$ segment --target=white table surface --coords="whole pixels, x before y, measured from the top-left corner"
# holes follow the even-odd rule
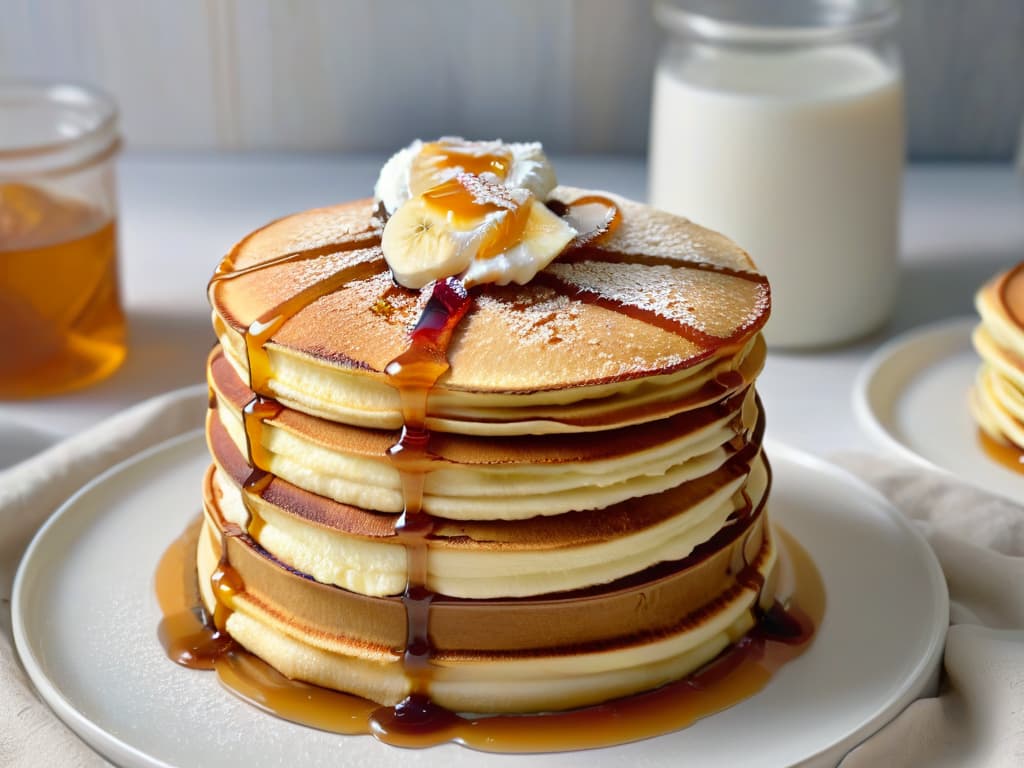
[[[206,281],[223,253],[245,233],[285,213],[369,194],[382,160],[380,156],[127,153],[120,161],[122,294],[129,319],[130,351],[123,367],[107,381],[78,393],[30,401],[0,401],[0,467],[41,448],[48,442],[76,432],[153,394],[203,381],[205,356],[213,341],[205,295]],[[992,274],[1024,258],[1024,181],[1007,166],[913,166],[907,172],[903,216],[903,277],[900,307],[884,331],[853,345],[818,352],[795,354],[772,351],[758,385],[768,414],[769,436],[819,455],[874,448],[855,421],[851,401],[852,382],[869,354],[887,339],[910,328],[944,318],[972,314],[973,290]],[[574,185],[610,189],[635,199],[645,197],[646,171],[638,158],[555,157],[561,182]]]

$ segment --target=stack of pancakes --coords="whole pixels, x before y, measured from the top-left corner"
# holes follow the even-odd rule
[[[982,320],[973,333],[973,344],[983,362],[979,368],[970,400],[972,413],[984,433],[1000,444],[1024,450],[1024,264],[1020,264],[996,276],[980,289],[976,296],[976,306]]]
[[[613,197],[621,212],[621,225],[596,245],[563,255],[526,286],[480,286],[447,351],[450,367],[427,397],[431,465],[424,478],[423,510],[435,520],[427,542],[427,588],[435,595],[429,607],[430,699],[453,710],[487,713],[559,710],[608,700],[676,680],[713,659],[755,626],[761,608],[769,604],[776,553],[764,509],[771,476],[760,449],[764,420],[753,385],[766,357],[760,332],[770,305],[767,283],[743,251],[725,238],[676,216]],[[227,630],[238,642],[288,676],[391,705],[410,694],[406,664],[408,554],[395,531],[403,506],[402,477],[389,455],[403,424],[399,395],[384,370],[402,352],[431,292],[396,287],[380,254],[380,223],[369,200],[284,217],[247,237],[228,254],[209,288],[218,345],[208,359],[211,402],[206,429],[213,462],[205,480],[205,522],[198,549],[199,582],[207,609],[218,609],[210,577],[228,561],[236,575],[228,602]],[[561,187],[554,197],[569,203],[584,191]]]

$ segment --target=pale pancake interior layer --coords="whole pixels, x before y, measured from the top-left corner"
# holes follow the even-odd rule
[[[654,687],[680,677],[708,662],[754,626],[753,611],[759,600],[765,608],[770,602],[776,552],[770,536],[762,536],[755,553],[742,552],[766,583],[762,590],[727,580],[706,605],[659,631],[629,634],[631,623],[616,616],[608,617],[609,640],[558,647],[542,642],[532,648],[513,632],[510,640],[518,650],[435,651],[429,693],[434,701],[453,710],[480,712],[557,710],[587,705]],[[295,622],[291,609],[283,610],[271,600],[247,589],[231,598],[227,629],[235,639],[288,677],[359,695],[392,706],[410,692],[398,645],[339,636]],[[208,610],[214,608],[210,577],[219,560],[219,538],[209,518],[197,550],[200,591]],[[330,589],[285,570],[266,559],[267,566],[310,589]],[[544,638],[551,619],[544,613],[534,623],[535,640]],[[228,538],[234,547],[232,558],[245,541]],[[482,603],[469,600],[461,609],[471,611]],[[481,623],[471,615],[462,618],[463,622]],[[462,636],[458,625],[447,635]],[[490,632],[491,637],[503,638],[506,634]],[[445,615],[434,619],[444,625]],[[333,621],[346,618],[332,614]]]
[[[982,321],[975,331],[971,340],[982,361],[970,399],[971,410],[981,429],[998,442],[1024,448],[1024,331],[1020,324],[1020,315],[1024,310],[1024,266],[1020,266],[996,276],[977,293],[975,302]]]
[[[622,209],[622,223],[607,240],[564,263],[557,261],[528,286],[482,286],[469,313],[455,331],[447,356],[451,365],[430,395],[431,428],[441,431],[495,434],[596,429],[650,419],[651,408],[670,408],[724,370],[738,369],[750,352],[771,305],[767,285],[742,251],[725,238],[682,219],[615,197]],[[228,359],[245,381],[250,380],[244,335],[253,323],[282,317],[286,320],[264,343],[268,376],[263,393],[306,413],[361,426],[396,429],[401,423],[397,394],[382,370],[407,348],[409,331],[422,310],[428,291],[414,292],[394,287],[381,259],[369,207],[363,201],[281,219],[240,242],[225,261],[224,272],[210,284],[215,327]],[[318,258],[287,260],[318,228],[335,233],[333,254],[316,251]],[[329,277],[341,284],[305,307],[288,301]],[[567,199],[584,192],[565,188],[559,193]]]
[[[585,435],[511,437],[490,439],[438,435],[430,444],[436,458],[426,476],[423,509],[430,514],[451,519],[525,519],[540,515],[556,515],[576,510],[601,509],[632,498],[657,493],[713,472],[731,455],[724,445],[753,431],[760,416],[752,386],[708,406],[649,424]],[[401,477],[386,453],[398,440],[398,432],[374,431],[337,424],[286,409],[276,417],[264,420],[259,432],[261,468],[298,487],[338,502],[385,513],[399,513],[403,507]],[[240,383],[231,368],[215,353],[210,362],[210,385],[217,398],[213,415],[242,455],[249,451],[242,411],[254,394]]]
[[[749,477],[744,462],[725,465],[711,474],[651,496],[632,499],[604,509],[522,521],[475,522],[439,521],[438,529],[428,541],[427,587],[441,594],[469,598],[533,595],[574,589],[605,583],[663,561],[680,559],[716,534],[736,511],[761,504],[768,491],[768,471],[759,454],[751,461]],[[318,581],[369,595],[401,594],[408,577],[406,551],[388,537],[394,529],[376,515],[352,509],[334,510],[278,479],[274,490],[261,496],[250,493],[247,507],[239,480],[220,464],[210,491],[226,519],[247,531],[254,512],[260,519],[258,543],[284,563],[308,574]],[[342,526],[325,525],[332,513]]]
[[[433,647],[446,656],[463,658],[500,651],[507,653],[533,653],[537,648],[606,647],[624,642],[623,637],[659,635],[701,610],[722,593],[736,587],[737,575],[755,560],[762,546],[766,518],[763,506],[751,509],[681,560],[663,562],[614,581],[584,589],[519,598],[463,599],[438,594],[431,603],[430,634]],[[355,644],[378,660],[389,660],[404,644],[408,627],[403,598],[367,596],[321,583],[287,565],[258,545],[250,535],[226,536],[229,561],[246,593],[280,621],[317,638],[323,649],[348,653]],[[208,497],[204,509],[210,548],[220,551],[230,524],[223,516],[216,499]]]

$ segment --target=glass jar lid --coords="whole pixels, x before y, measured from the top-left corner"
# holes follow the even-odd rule
[[[0,178],[16,178],[68,172],[97,162],[117,150],[119,143],[116,105],[110,97],[98,90],[82,85],[0,81]]]
[[[674,34],[727,44],[774,46],[799,44],[810,45],[832,43],[873,36],[892,28],[899,20],[899,0],[737,0],[656,0],[653,14],[661,26]]]

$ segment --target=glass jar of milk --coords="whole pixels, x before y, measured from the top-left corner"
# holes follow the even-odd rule
[[[793,348],[824,346],[860,337],[878,328],[891,312],[898,286],[899,218],[904,149],[902,76],[895,30],[899,18],[897,0],[677,0],[657,0],[654,15],[669,34],[655,72],[650,147],[650,202],[726,234],[747,251],[772,283],[773,310],[765,332],[770,345]]]

